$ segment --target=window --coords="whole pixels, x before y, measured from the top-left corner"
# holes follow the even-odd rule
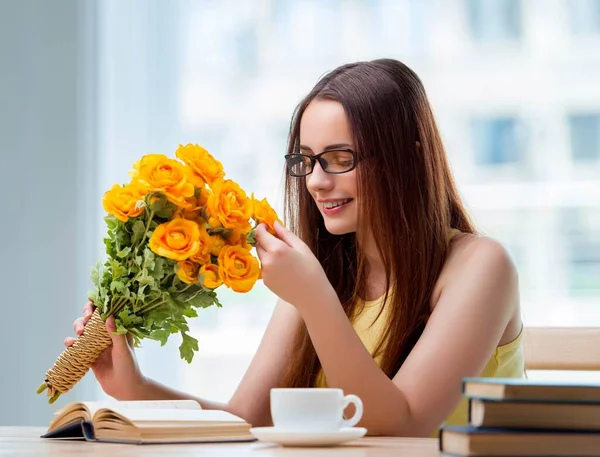
[[[473,139],[475,151],[475,162],[479,165],[496,165],[519,162],[522,158],[522,147],[518,137],[518,122],[516,118],[510,117],[505,117],[501,118],[481,118],[473,120],[472,129]]]
[[[568,286],[570,295],[576,297],[596,296],[600,291],[600,211],[589,209],[570,209],[564,213],[564,223],[568,257]]]
[[[570,140],[572,157],[576,161],[581,161],[596,160],[600,159],[600,114],[594,115],[573,115],[569,117]]]
[[[499,43],[516,41],[520,39],[522,32],[521,0],[468,0],[467,6],[469,27],[472,38],[477,42],[482,43]]]
[[[344,43],[340,35],[340,26],[342,1],[338,0],[324,2],[313,0],[294,2],[287,0],[275,0],[271,6],[270,29],[272,34],[271,39],[266,51],[273,58],[280,63],[305,61],[311,63],[317,60],[329,61],[336,58],[337,54],[342,51]]]
[[[600,34],[600,0],[570,0],[566,3],[568,7],[569,24],[572,33],[576,35],[581,35]]]

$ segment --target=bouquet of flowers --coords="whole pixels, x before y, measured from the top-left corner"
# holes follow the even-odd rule
[[[198,308],[220,306],[215,290],[223,285],[237,292],[249,292],[260,277],[259,261],[250,251],[254,245],[254,229],[261,222],[274,234],[273,224],[279,217],[266,200],[259,200],[247,195],[237,183],[225,177],[222,164],[198,144],[179,145],[176,153],[177,160],[161,154],[147,154],[134,164],[130,182],[125,185],[116,184],[103,196],[103,206],[106,211],[107,235],[104,240],[107,259],[92,269],[93,290],[90,297],[96,308],[82,335],[58,357],[37,393],[47,392],[50,404],[71,389],[86,373],[98,357],[112,343],[104,325],[107,318],[114,315],[117,333],[130,334],[136,347],[143,338],[158,340],[163,346],[173,333],[181,334],[180,356],[189,363],[198,349],[198,341],[189,334],[188,318],[196,317]]]

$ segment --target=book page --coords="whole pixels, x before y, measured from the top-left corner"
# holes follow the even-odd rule
[[[198,423],[216,423],[231,422],[243,424],[244,420],[234,415],[227,412],[218,410],[186,409],[144,408],[121,407],[121,404],[112,404],[109,411],[101,411],[97,414],[96,418],[101,421],[103,417],[112,416],[111,412],[117,413],[135,423],[171,423],[175,424]]]
[[[91,417],[99,410],[103,408],[111,409],[117,411],[132,409],[141,410],[201,410],[201,407],[199,403],[193,400],[164,400],[142,401],[128,401],[107,400],[103,401],[99,401],[81,402],[89,409]]]

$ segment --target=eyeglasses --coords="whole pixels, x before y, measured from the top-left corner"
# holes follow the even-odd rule
[[[286,165],[291,176],[302,177],[312,173],[316,161],[318,161],[321,167],[326,173],[335,174],[340,174],[348,172],[354,169],[357,163],[356,155],[354,151],[350,149],[339,149],[335,150],[329,150],[316,155],[300,153],[294,153],[285,155]]]

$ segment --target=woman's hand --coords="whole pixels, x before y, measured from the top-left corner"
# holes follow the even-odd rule
[[[143,388],[145,379],[140,370],[130,341],[123,335],[114,334],[115,328],[114,318],[110,316],[106,322],[107,330],[112,340],[112,345],[103,352],[92,367],[95,376],[106,394],[120,400],[135,400],[144,398]],[[78,336],[82,334],[87,323],[93,314],[94,306],[89,300],[83,309],[83,316],[74,321],[74,331]],[[69,337],[65,339],[65,346],[70,346],[75,342],[75,338]]]
[[[274,226],[277,237],[269,233],[264,225],[260,224],[256,230],[256,248],[261,264],[261,273],[263,281],[268,288],[283,300],[293,305],[301,311],[306,307],[322,299],[324,294],[335,293],[320,263],[306,244],[295,235],[282,226],[278,221]]]

